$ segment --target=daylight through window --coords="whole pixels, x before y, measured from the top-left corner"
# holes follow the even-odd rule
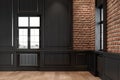
[[[40,46],[40,17],[36,16],[32,17],[34,16],[24,16],[26,17],[20,16],[22,17],[18,17],[18,45],[19,43],[18,48],[21,49],[38,49]]]

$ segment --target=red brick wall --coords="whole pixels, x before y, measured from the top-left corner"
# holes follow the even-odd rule
[[[95,0],[73,0],[73,49],[76,50],[95,50]]]
[[[120,53],[120,0],[107,0],[107,51],[110,52],[116,53]]]

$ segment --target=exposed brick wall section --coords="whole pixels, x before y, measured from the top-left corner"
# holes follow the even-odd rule
[[[120,0],[107,0],[107,51],[110,52],[116,53],[120,53]]]
[[[95,0],[73,0],[73,49],[76,50],[95,50]]]

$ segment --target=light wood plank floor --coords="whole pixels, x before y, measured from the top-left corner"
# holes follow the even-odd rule
[[[50,72],[42,71],[15,71],[11,72],[13,71],[8,72],[4,71],[0,71],[0,80],[101,80],[97,77],[94,77],[93,75],[88,72],[83,72],[73,71],[75,72],[71,71],[73,72],[67,72],[57,71],[55,72],[56,71],[52,72],[48,71]]]

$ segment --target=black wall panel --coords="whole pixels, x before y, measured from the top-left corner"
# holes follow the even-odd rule
[[[106,57],[105,60],[105,67],[104,72],[105,76],[109,77],[111,80],[120,80],[118,79],[119,77],[118,78],[119,74],[118,76],[119,72],[118,71],[119,67],[117,63],[116,65],[117,61],[118,60],[113,60],[111,57],[111,59]]]
[[[104,59],[102,55],[98,55],[97,60],[97,71],[99,76],[102,77],[103,76],[104,66]]]
[[[12,64],[12,58],[11,60],[12,56],[10,53],[11,52],[0,52],[0,66],[11,66]],[[6,55],[6,53],[7,53],[7,54]]]
[[[44,59],[44,65],[47,66],[63,66],[70,65],[70,54],[65,54],[67,53],[63,54],[65,53],[53,52],[52,53],[50,52],[46,54],[45,52]]]
[[[84,54],[76,54],[76,65],[80,66],[78,65],[82,66],[80,65],[86,66],[88,62],[87,58],[87,54],[83,53]]]
[[[83,51],[44,51],[46,52],[42,51],[44,52],[40,53],[40,70],[51,70],[49,71],[54,70],[66,70],[64,71],[68,70],[72,70],[70,71],[75,70],[75,71],[77,70],[81,70],[85,71],[88,70],[88,66],[89,68],[88,63],[89,65],[88,57],[90,57],[89,54],[93,54],[93,52],[87,53],[89,52]]]
[[[12,0],[0,0],[0,46],[4,47],[2,46],[4,46],[8,47],[9,45],[9,47],[12,46]]]
[[[120,55],[119,54],[104,52],[98,52],[98,55],[99,53],[97,60],[98,58],[97,68],[98,72],[98,76],[100,76],[102,80],[120,80],[120,74],[119,76],[120,70]]]
[[[17,3],[18,13],[29,13],[27,14],[31,13],[35,14],[36,13],[42,13],[43,7],[43,0],[17,0],[16,3]]]
[[[97,73],[97,57],[96,52],[92,51],[88,51],[88,58],[87,56],[88,60],[88,69],[92,74],[97,75],[96,71]]]
[[[44,2],[43,1],[45,0],[13,0],[14,4],[14,9],[17,9],[14,11],[14,15],[17,15],[15,14],[20,15],[20,14],[23,15],[37,15],[35,14],[40,15],[44,15],[42,14],[43,10]]]
[[[37,12],[38,8],[38,0],[19,0],[19,12],[28,12],[26,11],[31,12]]]
[[[72,10],[71,7],[72,1],[70,0],[45,0],[45,31],[44,29],[45,33],[44,31],[45,35],[45,40],[44,42],[45,48],[56,48],[60,49],[60,48],[64,49],[65,48],[71,47],[71,43],[72,37],[71,33],[72,29],[71,24],[72,21],[71,16],[72,12],[70,11]]]

